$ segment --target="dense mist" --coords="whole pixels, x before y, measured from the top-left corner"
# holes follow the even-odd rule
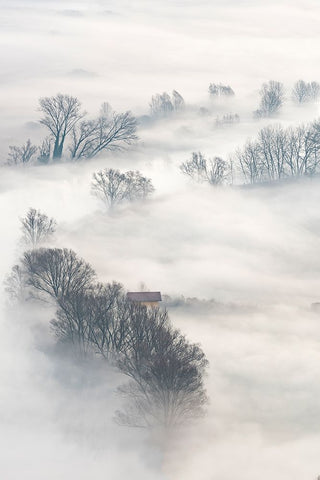
[[[0,194],[2,260],[1,264],[0,385],[1,434],[0,477],[6,480],[78,479],[201,480],[261,479],[266,480],[316,479],[320,473],[319,450],[319,424],[320,312],[315,303],[320,302],[320,212],[320,173],[277,181],[247,185],[234,155],[249,139],[256,140],[261,129],[271,124],[294,128],[319,120],[319,101],[298,105],[291,99],[291,89],[297,80],[320,81],[318,50],[320,6],[316,0],[267,2],[246,0],[210,1],[100,1],[1,0],[1,11]],[[174,327],[180,329],[190,342],[200,344],[210,364],[204,379],[209,400],[204,417],[166,433],[117,425],[113,417],[124,401],[117,389],[127,379],[116,368],[93,355],[88,361],[76,360],[66,346],[58,343],[49,322],[56,316],[55,302],[30,300],[20,303],[11,302],[5,284],[12,266],[19,263],[25,249],[21,239],[21,220],[30,208],[38,209],[57,220],[57,230],[45,247],[70,248],[92,265],[100,282],[120,282],[128,291],[160,291]],[[102,103],[107,101],[116,112],[130,111],[137,119],[137,141],[120,150],[106,149],[95,157],[70,162],[67,143],[60,162],[7,165],[9,146],[22,145],[29,139],[38,146],[46,135],[38,99],[60,93],[77,96],[90,121],[98,115]],[[151,180],[155,192],[143,201],[125,202],[111,211],[92,191],[93,174],[104,169],[135,170]],[[180,165],[200,150],[208,158],[220,157],[233,166],[232,180],[216,187],[206,182],[197,182],[182,173]],[[261,84],[272,79],[284,83],[284,102],[277,115],[258,119],[252,114],[258,107]],[[169,116],[152,116],[149,105],[153,95],[176,90],[183,96],[185,107]],[[211,83],[230,85],[236,94],[229,98],[211,99],[207,90]],[[224,115],[239,115],[239,122],[220,123]]]

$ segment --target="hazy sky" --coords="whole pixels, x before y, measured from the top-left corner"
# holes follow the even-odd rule
[[[92,264],[102,281],[120,280],[127,289],[137,289],[140,282],[170,295],[214,299],[222,305],[208,311],[175,309],[169,312],[174,324],[186,332],[190,340],[201,343],[211,364],[207,381],[210,404],[207,418],[201,423],[171,437],[162,456],[144,433],[118,428],[111,420],[119,402],[114,390],[119,380],[115,374],[93,365],[83,372],[56,358],[48,326],[55,310],[32,305],[19,311],[6,308],[5,294],[1,291],[0,362],[0,402],[1,434],[0,477],[6,480],[120,479],[151,480],[230,480],[235,477],[245,480],[313,480],[320,474],[319,449],[319,408],[320,328],[319,317],[309,308],[312,302],[320,301],[320,212],[320,184],[318,179],[271,187],[250,189],[230,188],[216,190],[204,185],[196,185],[181,175],[178,167],[194,150],[226,158],[266,123],[253,121],[252,112],[257,106],[260,83],[273,79],[285,82],[288,98],[278,121],[286,126],[318,118],[319,105],[300,111],[289,102],[291,84],[300,78],[319,81],[319,35],[320,5],[318,1],[217,1],[61,1],[0,0],[1,98],[0,155],[4,163],[9,145],[22,143],[30,137],[36,144],[45,132],[39,127],[38,97],[62,92],[79,96],[90,116],[107,100],[118,111],[130,109],[137,115],[147,114],[151,95],[177,88],[191,108],[185,115],[140,129],[138,145],[121,155],[109,154],[84,164],[64,164],[25,168],[1,167],[0,196],[2,258],[0,272],[3,280],[21,254],[19,219],[33,206],[56,218],[59,225],[54,245],[72,248]],[[112,216],[89,192],[92,173],[106,167],[138,169],[151,178],[156,189],[154,197],[142,205],[125,206]],[[193,113],[201,106],[208,107],[208,83],[221,82],[232,85],[237,97],[226,107],[216,106],[216,115],[227,112],[240,113],[240,125],[214,130],[215,115],[203,118]]]

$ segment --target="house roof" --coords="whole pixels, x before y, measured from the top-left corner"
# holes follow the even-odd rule
[[[127,294],[127,298],[133,301],[140,302],[157,302],[162,300],[161,295],[162,294],[159,291],[155,292],[128,292]]]

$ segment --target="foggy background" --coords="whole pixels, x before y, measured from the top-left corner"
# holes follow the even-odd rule
[[[131,110],[135,116],[148,115],[151,95],[177,89],[190,107],[186,113],[139,127],[139,143],[122,154],[109,153],[88,162],[26,167],[1,167],[1,277],[2,281],[21,255],[19,220],[31,206],[41,210],[59,222],[54,246],[71,248],[92,265],[101,281],[120,281],[129,290],[138,290],[141,282],[172,297],[195,297],[208,302],[178,303],[169,307],[170,320],[194,342],[200,342],[211,364],[206,382],[210,403],[207,417],[197,424],[171,434],[164,449],[151,442],[146,432],[121,428],[111,420],[120,401],[114,391],[121,378],[97,364],[81,369],[58,357],[48,325],[55,312],[50,306],[31,305],[22,310],[8,306],[3,288],[1,294],[0,360],[1,478],[8,480],[128,478],[189,480],[270,479],[315,479],[319,473],[319,419],[320,316],[309,307],[320,299],[319,277],[320,187],[318,178],[265,187],[241,188],[237,186],[218,189],[193,183],[179,172],[179,165],[198,149],[209,156],[220,155],[226,158],[271,120],[255,121],[251,112],[258,107],[260,84],[271,79],[284,82],[288,95],[295,80],[319,81],[319,34],[320,4],[316,1],[151,1],[1,1],[1,103],[0,156],[4,163],[10,145],[20,145],[29,138],[36,144],[45,133],[39,122],[38,98],[60,92],[78,96],[89,115],[95,115],[103,101],[108,101],[116,111]],[[139,170],[151,179],[157,191],[145,204],[125,205],[111,216],[90,192],[91,174],[105,167]],[[217,113],[239,113],[241,124],[214,129],[215,116],[201,117],[192,112],[209,105],[208,88],[210,82],[230,84],[237,95],[226,105],[216,105]],[[275,123],[293,126],[319,117],[319,105],[298,109],[288,99]]]

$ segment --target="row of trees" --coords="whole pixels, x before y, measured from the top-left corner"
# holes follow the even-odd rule
[[[117,150],[122,149],[136,141],[137,122],[130,112],[118,113],[113,111],[108,104],[104,103],[98,116],[92,119],[88,118],[87,113],[81,110],[81,104],[77,97],[58,93],[56,96],[40,98],[39,103],[39,108],[43,115],[39,122],[48,130],[48,135],[39,147],[32,144],[29,139],[22,147],[9,146],[8,164],[24,164],[36,161],[40,163],[47,163],[51,160],[56,161],[61,159],[65,151],[66,143],[68,148],[68,157],[73,160],[79,160],[94,157],[106,150]]]
[[[130,111],[122,113],[114,112],[108,103],[103,104],[97,117],[89,118],[86,112],[81,110],[81,103],[77,97],[60,93],[54,96],[39,98],[39,109],[43,115],[39,122],[48,130],[48,135],[42,142],[40,146],[33,145],[29,138],[23,146],[10,146],[7,163],[11,165],[25,164],[34,162],[43,163],[48,163],[51,159],[55,161],[60,160],[64,154],[66,145],[68,152],[67,157],[73,160],[90,159],[107,150],[120,150],[133,143],[137,140],[137,121]],[[276,116],[285,101],[285,89],[282,83],[272,80],[263,84],[259,92],[260,96],[259,108],[253,113],[256,118]],[[154,95],[150,103],[150,110],[153,117],[166,117],[172,113],[183,110],[185,106],[185,101],[179,92],[173,90],[171,96],[166,92]],[[295,83],[290,97],[298,104],[318,101],[320,94],[320,84],[314,81],[310,82],[300,80]],[[211,98],[225,98],[234,96],[234,90],[228,85],[210,83],[209,92]],[[225,115],[221,119],[217,119],[216,126],[228,123],[236,123],[240,118],[236,115]],[[201,112],[207,110],[202,108]]]
[[[283,105],[286,98],[286,94],[284,84],[278,81],[270,80],[269,82],[263,83],[259,91],[260,99],[259,107],[254,113],[255,118],[271,117],[277,114]],[[163,116],[167,116],[174,111],[178,111],[185,107],[185,102],[182,96],[178,92],[174,90],[171,97],[168,93],[158,94],[152,97],[150,105],[151,115],[155,117]],[[298,104],[310,103],[318,100],[320,95],[320,85],[317,81],[307,82],[303,80],[298,80],[294,85],[291,92],[291,99]],[[231,86],[220,83],[211,83],[208,90],[211,99],[225,99],[234,97],[235,93]],[[234,123],[240,119],[236,115],[224,116],[221,123]],[[201,107],[200,112],[204,113],[205,109]]]
[[[271,125],[261,129],[256,140],[248,140],[244,147],[237,150],[228,161],[216,157],[207,159],[201,152],[193,152],[191,158],[180,165],[180,171],[193,180],[200,183],[205,182],[215,186],[233,183],[234,177],[238,172],[246,182],[250,184],[275,181],[290,177],[313,176],[320,172],[320,121],[315,121],[309,124],[285,128],[280,125]]]
[[[156,308],[149,308],[128,300],[122,285],[117,283],[103,284],[97,282],[95,272],[89,264],[75,254],[72,250],[55,248],[51,249],[41,248],[26,252],[19,265],[15,266],[8,282],[11,287],[10,294],[20,284],[18,291],[26,298],[31,296],[39,300],[53,300],[57,308],[55,319],[51,321],[51,327],[57,339],[84,359],[92,355],[97,355],[117,368],[129,378],[129,382],[120,387],[120,393],[125,396],[127,403],[123,410],[117,412],[116,417],[118,424],[143,427],[172,427],[203,414],[207,399],[204,387],[203,376],[208,363],[202,350],[198,345],[190,343],[180,331],[172,327],[167,312]]]
[[[280,125],[270,126],[264,128],[259,132],[257,140],[253,141],[248,141],[242,149],[237,150],[234,156],[234,161],[240,169],[247,183],[254,183],[268,181],[279,180],[288,177],[307,175],[312,176],[319,172],[320,158],[320,123],[317,121],[312,123],[294,128],[292,127],[284,128]]]

